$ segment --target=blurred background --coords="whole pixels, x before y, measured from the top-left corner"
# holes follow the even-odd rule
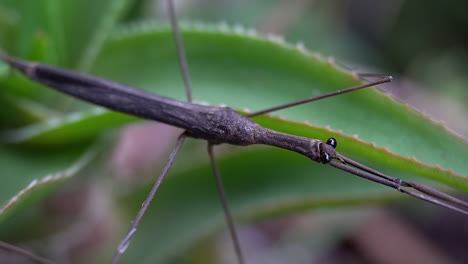
[[[407,0],[383,1],[359,0],[352,1],[340,0],[256,0],[175,0],[179,19],[217,23],[222,21],[254,28],[263,33],[281,35],[290,43],[303,43],[308,49],[319,53],[326,57],[334,57],[339,64],[362,73],[387,73],[395,76],[395,81],[385,86],[385,90],[463,137],[468,139],[468,102],[468,18],[464,1]],[[426,204],[409,202],[394,204],[387,207],[377,206],[333,209],[298,215],[277,217],[242,225],[239,230],[248,263],[400,263],[468,263],[468,220],[464,216]],[[112,220],[116,212],[100,191],[100,187],[77,181],[69,184],[41,203],[54,218],[54,223],[75,222],[74,230],[88,230],[80,235],[64,232],[55,237],[62,245],[56,245],[64,263],[79,263],[96,253],[96,247],[113,248],[115,239],[111,236],[116,224]],[[121,133],[112,169],[134,176],[136,171],[143,171],[168,151],[162,142],[173,141],[175,132],[168,127],[144,124],[130,127]],[[207,263],[208,255],[213,263],[236,263],[228,235],[222,234],[205,241],[171,259],[168,263]],[[142,0],[134,2],[121,23],[147,18],[166,20],[164,1]],[[0,263],[29,263],[21,257],[0,250]],[[39,242],[29,238],[24,241],[16,238],[16,243],[34,249]],[[163,140],[148,145],[154,133],[165,135]],[[67,236],[74,237],[69,244],[62,242],[69,240]]]
[[[240,24],[255,28],[262,33],[273,33],[284,37],[290,43],[303,42],[307,48],[323,55],[336,58],[337,62],[358,72],[391,73],[397,77],[393,85],[385,86],[393,95],[417,109],[446,124],[452,129],[466,138],[468,134],[468,122],[460,122],[460,116],[466,115],[468,98],[467,83],[467,45],[468,18],[465,14],[463,2],[454,0],[444,1],[401,0],[393,1],[319,1],[296,0],[292,1],[225,1],[196,0],[192,1],[180,1],[179,12],[181,19],[210,21],[214,22],[225,21],[229,24]],[[163,4],[158,2],[156,9],[159,15],[164,9]],[[145,10],[151,14],[152,7]]]
[[[281,35],[289,42],[303,42],[308,49],[335,58],[340,63],[358,72],[388,73],[394,75],[396,80],[383,88],[397,98],[445,125],[463,137],[468,138],[468,123],[466,117],[468,110],[468,18],[463,1],[426,1],[418,0],[376,1],[367,0],[349,1],[311,1],[307,0],[285,1],[187,1],[179,9],[182,18],[237,23],[254,27],[260,32]],[[258,263],[287,263],[290,255],[308,256],[294,263],[464,263],[468,261],[464,248],[468,241],[468,222],[464,216],[437,209],[433,211],[418,203],[417,205],[361,210],[354,209],[339,213],[314,214],[269,221],[242,230],[244,235],[257,242],[248,246],[250,257],[261,259]],[[345,235],[340,236],[338,231],[343,224],[343,218],[352,218],[353,214],[367,215]]]

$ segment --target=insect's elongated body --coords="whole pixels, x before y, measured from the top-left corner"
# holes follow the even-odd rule
[[[28,62],[0,53],[0,59],[5,61],[31,79],[86,101],[128,114],[169,124],[186,130],[185,135],[207,140],[211,145],[215,144],[226,143],[243,146],[255,144],[262,144],[274,146],[290,150],[303,155],[317,162],[326,163],[337,168],[367,179],[389,186],[414,197],[468,214],[468,212],[450,204],[445,204],[439,200],[448,201],[468,210],[468,203],[444,194],[426,186],[413,182],[407,182],[384,174],[367,167],[335,152],[336,142],[333,138],[326,142],[318,139],[312,139],[283,133],[262,127],[246,116],[240,114],[228,107],[213,107],[185,102],[157,95],[107,80],[38,63]],[[413,188],[430,196],[427,196],[401,187]],[[356,88],[347,88],[351,91]]]
[[[416,182],[405,181],[385,174],[365,166],[342,155],[335,151],[337,144],[336,140],[331,138],[326,141],[286,134],[263,127],[253,121],[251,117],[309,102],[392,81],[392,76],[386,76],[376,81],[345,89],[332,92],[243,115],[228,107],[218,107],[196,104],[192,103],[192,94],[187,63],[172,0],[168,0],[168,11],[171,22],[180,65],[187,93],[188,102],[181,101],[166,97],[157,95],[111,81],[42,64],[25,61],[0,53],[0,60],[5,61],[31,79],[45,85],[88,102],[121,112],[143,118],[162,122],[186,130],[178,139],[169,159],[132,223],[128,232],[121,242],[112,260],[113,264],[118,262],[129,245],[131,238],[135,233],[142,218],[183,144],[186,136],[202,139],[208,141],[208,152],[221,202],[236,254],[240,264],[245,262],[226,195],[213,153],[213,145],[224,143],[242,146],[257,144],[269,145],[293,151],[305,156],[314,161],[326,164],[355,175],[390,187],[416,198],[454,210],[468,215],[468,203],[424,185]],[[19,250],[15,250],[21,254],[29,255]],[[40,259],[29,254],[31,259]],[[43,263],[50,263],[45,260],[37,260]]]
[[[217,107],[195,104],[157,95],[110,81],[42,64],[27,62],[0,54],[0,58],[8,62],[32,79],[68,94],[79,98],[117,111],[168,124],[184,129],[188,136],[207,140],[212,144],[226,143],[243,146],[255,144],[262,144],[275,146],[297,152],[317,162],[322,162],[325,154],[334,159],[336,157],[334,148],[319,140],[286,134],[263,127],[244,115],[238,113],[229,107]]]
[[[138,225],[182,145],[186,136],[207,140],[209,144],[208,150],[222,204],[235,249],[240,263],[245,263],[241,251],[221,179],[214,159],[212,145],[224,143],[243,146],[255,144],[262,144],[274,146],[290,150],[303,155],[317,162],[328,164],[336,168],[369,180],[382,184],[419,199],[451,209],[468,215],[468,203],[432,188],[416,182],[405,181],[382,173],[367,167],[342,155],[335,151],[337,143],[332,137],[325,142],[318,139],[312,139],[283,133],[263,127],[253,121],[249,117],[299,104],[295,102],[249,114],[245,116],[240,114],[228,107],[217,107],[195,104],[160,96],[114,82],[79,73],[61,69],[43,64],[28,62],[0,53],[0,60],[5,61],[31,79],[60,91],[92,103],[135,116],[163,122],[186,130],[179,138],[169,160],[132,224],[127,236],[123,239],[111,263],[117,263],[122,255],[128,247],[131,238],[136,231]],[[390,81],[391,77],[375,82],[342,90],[303,100],[299,103],[304,103],[381,83]]]

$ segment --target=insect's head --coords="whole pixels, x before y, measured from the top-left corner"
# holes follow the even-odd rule
[[[328,163],[329,162],[334,158],[336,157],[336,153],[335,149],[337,145],[337,140],[334,138],[330,138],[324,143],[326,144],[321,143],[319,148],[320,150],[320,162],[324,164]]]

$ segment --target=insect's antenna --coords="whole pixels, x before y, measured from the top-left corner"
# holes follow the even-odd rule
[[[174,6],[173,0],[168,0],[168,11],[171,23],[174,38],[177,49],[178,58],[180,67],[185,85],[187,98],[188,102],[192,102],[192,91],[190,77],[189,73],[187,60],[182,38],[178,24]]]
[[[252,117],[264,114],[283,109],[318,100],[350,92],[369,87],[374,86],[380,84],[391,82],[393,78],[392,76],[385,76],[375,81],[350,88],[335,91],[327,93],[321,95],[300,100],[285,104],[273,107],[247,114],[248,117]]]
[[[342,162],[333,160],[327,164],[352,174],[387,186],[396,189],[401,192],[421,200],[425,201],[450,209],[460,212],[464,214],[468,215],[468,203],[442,192],[420,183],[409,181],[404,181],[398,178],[392,177],[365,166],[355,161],[341,155],[338,155],[338,159]],[[411,188],[415,190],[414,192]]]
[[[227,200],[225,191],[223,185],[222,179],[219,172],[214,156],[213,151],[213,145],[208,142],[208,151],[213,171],[214,176],[216,181],[217,190],[218,190],[224,212],[224,213],[229,230],[235,249],[239,262],[241,264],[245,263],[243,255],[241,250],[239,241],[233,220],[233,218],[229,208],[230,208]]]
[[[118,263],[121,257],[128,247],[131,239],[135,232],[143,216],[147,210],[156,193],[158,189],[168,172],[186,137],[184,133],[179,136],[179,137],[175,146],[169,158],[169,159],[164,168],[144,202],[143,201],[142,207],[133,221],[128,233],[119,245],[118,249],[114,256],[112,260],[112,264]]]
[[[22,255],[37,263],[44,264],[53,264],[54,262],[45,258],[38,256],[27,250],[13,245],[2,241],[0,241],[0,248],[2,248],[9,251],[14,252],[17,254]]]

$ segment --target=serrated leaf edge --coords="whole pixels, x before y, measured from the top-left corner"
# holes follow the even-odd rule
[[[28,185],[7,201],[5,203],[0,209],[0,216],[4,214],[7,210],[14,206],[17,203],[26,195],[30,192],[41,187],[42,186],[50,183],[62,181],[73,176],[87,165],[96,155],[98,151],[95,147],[90,147],[92,148],[87,151],[80,157],[78,159],[73,165],[64,171],[50,174],[40,179],[36,179],[30,182]]]
[[[331,66],[338,71],[364,83],[359,77],[356,72],[345,68],[339,65],[334,57],[324,57],[319,53],[308,50],[301,41],[294,44],[287,43],[282,36],[271,34],[264,35],[251,28],[238,24],[230,26],[225,22],[220,22],[217,24],[210,24],[197,21],[180,21],[181,32],[187,31],[219,33],[229,35],[233,34],[242,36],[256,40],[269,42],[290,50],[295,50],[308,57],[310,57]],[[143,34],[152,34],[160,32],[170,31],[170,25],[165,22],[154,20],[145,20],[141,21],[133,22],[119,26],[109,40],[110,42],[123,40],[129,38],[140,36]],[[391,94],[375,89],[368,89],[375,94],[401,105],[405,111],[413,112],[418,117],[425,120],[461,141],[468,146],[468,140],[447,127],[441,122],[434,120],[429,116],[405,103],[395,98]],[[243,109],[249,112],[251,112],[247,109]]]

